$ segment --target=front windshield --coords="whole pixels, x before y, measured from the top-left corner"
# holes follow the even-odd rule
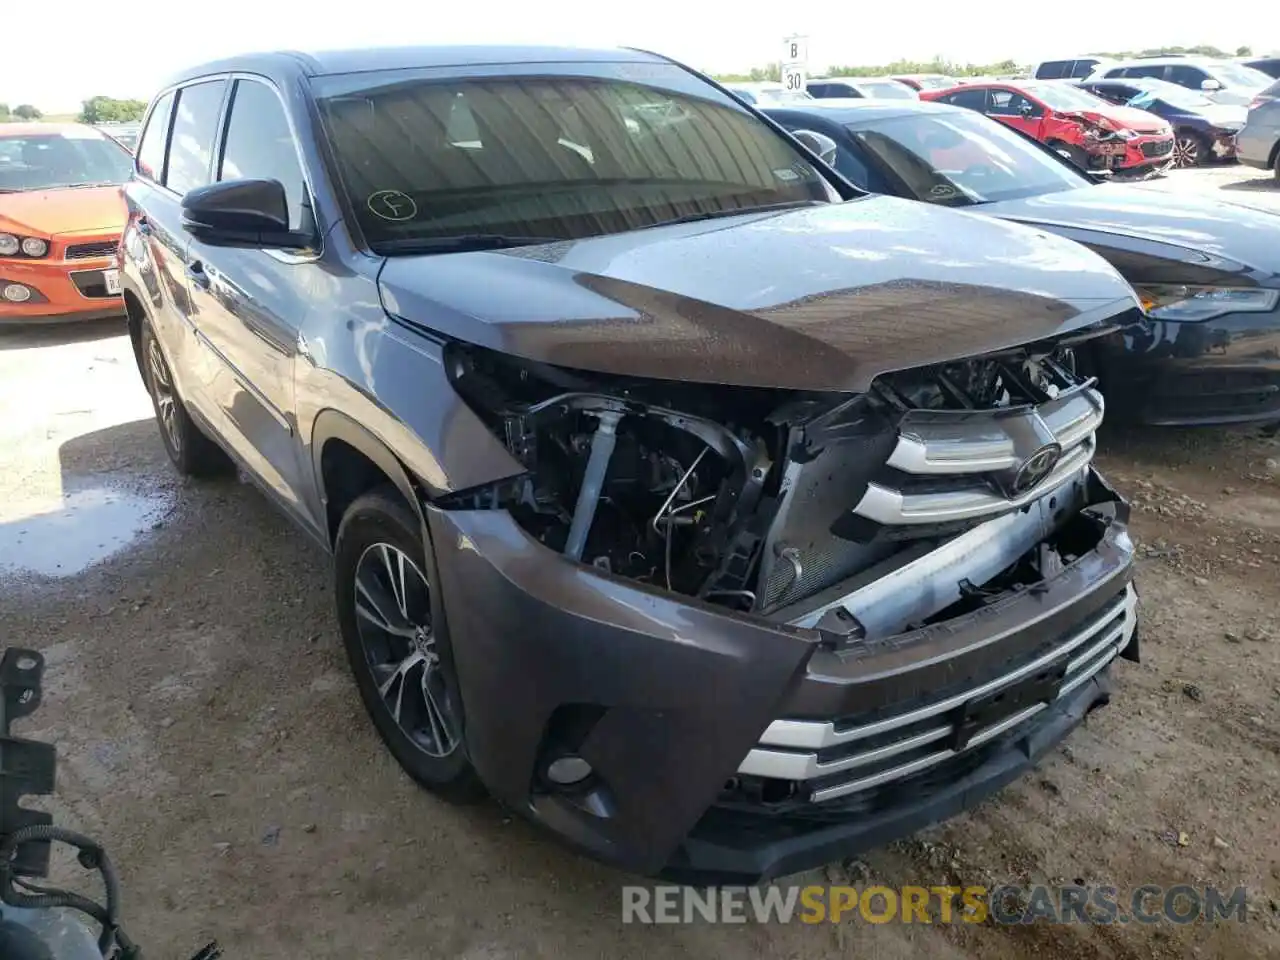
[[[1095,111],[1102,107],[1111,106],[1106,101],[1087,91],[1073,85],[1062,83],[1047,82],[1038,84],[1026,84],[1022,89],[1031,96],[1040,100],[1054,111],[1065,112],[1088,110]]]
[[[132,157],[120,144],[93,130],[70,130],[6,135],[0,127],[0,192],[18,192],[92,185],[121,184],[129,178],[132,168]]]
[[[491,75],[444,79],[389,74],[323,78],[319,83],[321,112],[343,187],[369,244],[387,253],[412,248],[415,241],[480,234],[553,239],[576,239],[637,229],[680,218],[712,216],[776,205],[837,200],[835,189],[787,141],[718,90],[671,64],[541,64],[536,76]]]
[[[847,127],[854,138],[863,148],[864,158],[876,167],[870,180],[895,185],[886,191],[927,202],[950,206],[967,206],[1063,191],[1091,184],[1090,180],[999,123],[965,110],[940,114],[919,114]]]
[[[1241,64],[1229,62],[1220,62],[1213,65],[1212,72],[1221,82],[1230,87],[1253,88],[1267,86],[1272,82],[1272,78],[1260,70]]]
[[[885,99],[918,99],[917,94],[909,87],[896,81],[886,80],[884,81],[859,81],[857,85],[866,97]]]

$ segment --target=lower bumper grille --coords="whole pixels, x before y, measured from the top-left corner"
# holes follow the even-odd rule
[[[911,777],[996,739],[1078,688],[1109,664],[1128,645],[1136,626],[1136,593],[1130,584],[1121,595],[1047,651],[992,680],[964,690],[945,693],[933,702],[892,715],[839,721],[775,720],[739,767],[739,774],[797,784],[813,804],[844,797]]]
[[[103,273],[99,270],[84,270],[71,273],[70,277],[82,296],[92,299],[101,299],[112,298],[112,294],[108,293]]]
[[[1145,157],[1152,158],[1167,156],[1172,152],[1173,146],[1172,140],[1165,141],[1152,141],[1141,144],[1141,149],[1142,153]]]

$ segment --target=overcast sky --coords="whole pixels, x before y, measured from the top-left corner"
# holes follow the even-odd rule
[[[223,0],[206,4],[91,3],[86,0],[13,0],[5,3],[3,53],[0,57],[0,103],[32,103],[48,113],[74,111],[81,100],[96,94],[147,99],[169,73],[186,65],[240,52],[282,48],[307,49],[424,43],[554,43],[570,45],[628,45],[653,49],[714,73],[740,70],[778,60],[784,35],[808,34],[812,71],[834,64],[877,64],[898,58],[927,59],[937,55],[960,61],[985,62],[1007,58],[1027,62],[1097,49],[1123,49],[1208,43],[1229,50],[1248,43],[1257,54],[1280,51],[1280,20],[1274,0],[1232,0],[1228,16],[1215,16],[1213,4],[1054,4],[1046,8],[1029,4],[976,5],[947,0],[907,0],[885,3],[850,0],[812,0],[808,3],[761,3],[702,0],[647,0],[638,4],[604,0],[484,0],[478,3],[443,0],[318,0],[309,4],[274,0]]]

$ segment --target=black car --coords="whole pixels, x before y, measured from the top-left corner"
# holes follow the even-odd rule
[[[171,461],[190,475],[240,467],[333,556],[338,622],[361,697],[389,750],[412,777],[453,800],[488,792],[587,852],[637,871],[737,882],[799,870],[886,840],[965,808],[1021,773],[1109,696],[1110,662],[1138,649],[1127,507],[1090,466],[1104,402],[1075,364],[1076,348],[1139,312],[1132,289],[1109,264],[1085,248],[1037,230],[857,191],[781,130],[696,72],[649,53],[528,48],[400,48],[236,58],[183,72],[150,105],[128,196],[121,264],[131,334]]]
[[[1245,65],[1260,71],[1274,78],[1280,79],[1280,57],[1265,57],[1246,60],[1244,62]]]
[[[1117,80],[1107,79],[1079,81],[1080,86],[1105,100],[1147,111],[1168,121],[1175,133],[1174,156],[1178,167],[1196,166],[1213,159],[1230,159],[1236,156],[1236,136],[1245,123],[1247,108],[1241,105],[1217,103],[1203,94],[1162,80],[1137,77]]]
[[[1048,230],[1086,245],[1111,261],[1136,287],[1147,309],[1146,317],[1119,334],[1097,340],[1079,355],[1100,376],[1111,414],[1152,424],[1182,425],[1280,421],[1280,216],[1250,208],[1182,193],[1161,192],[1141,185],[1099,182],[1102,178],[1084,174],[1049,148],[969,110],[929,102],[831,107],[819,102],[800,109],[768,109],[767,114],[789,130],[818,133],[834,141],[834,167],[855,185],[874,192],[966,209]]]

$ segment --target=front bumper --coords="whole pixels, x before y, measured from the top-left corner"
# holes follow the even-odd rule
[[[117,266],[113,255],[79,259],[0,259],[0,283],[13,282],[24,284],[37,292],[38,296],[31,301],[15,303],[0,299],[0,323],[11,322],[25,323],[64,320],[71,321],[123,316],[125,312],[123,298],[118,295],[108,295],[102,280],[103,271]]]
[[[1120,650],[1135,647],[1131,604],[1122,630],[1088,635],[1089,644],[1068,646],[1084,627],[1129,596],[1132,562],[1124,504],[1090,471],[1090,519],[1098,532],[1095,546],[1035,589],[1011,594],[975,612],[847,650],[830,649],[817,631],[741,615],[657,591],[569,561],[532,540],[504,511],[426,511],[465,710],[470,758],[493,795],[591,855],[637,872],[688,880],[750,882],[811,867],[886,841],[964,809],[1017,775],[1106,698],[1106,667]],[[890,753],[874,740],[877,756],[800,785],[781,798],[752,793],[767,752],[790,754],[784,764],[828,761],[822,750],[771,744],[779,731],[832,731],[840,754],[847,729],[896,717],[895,731],[916,738],[919,708],[943,704],[924,719],[934,726],[986,702],[985,688],[1031,663],[1063,668],[1087,649],[1093,652],[1088,671],[1061,696],[1023,703],[960,741],[951,736],[917,744],[934,758],[923,764],[913,745]],[[548,763],[567,752],[587,759],[595,773],[577,788],[556,788],[542,775]],[[876,785],[820,796],[817,791],[875,774]]]
[[[1153,135],[1141,135],[1125,141],[1126,152],[1114,168],[1119,171],[1132,172],[1144,169],[1153,170],[1167,169],[1174,161],[1174,137],[1170,134],[1161,136]]]
[[[1096,342],[1098,365],[1111,417],[1153,425],[1180,426],[1280,422],[1280,309],[1267,313],[1233,313],[1212,320],[1182,323],[1143,318],[1140,322]]]

